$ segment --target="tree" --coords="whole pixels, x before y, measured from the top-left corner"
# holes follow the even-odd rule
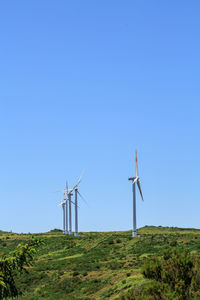
[[[20,244],[15,251],[11,252],[9,256],[8,257],[4,257],[0,259],[0,299],[4,299],[10,297],[14,297],[19,296],[20,292],[17,287],[15,281],[15,276],[19,273],[27,270],[24,268],[31,265],[33,260],[33,257],[36,252],[36,250],[43,242],[40,240],[32,238],[27,244],[23,245]]]
[[[140,289],[132,292],[122,297],[122,299],[153,300],[179,300],[200,299],[200,276],[199,272],[200,266],[200,257],[192,257],[190,253],[186,250],[181,250],[176,248],[174,249],[165,251],[163,257],[153,257],[148,260],[144,265],[142,271],[144,277],[150,280],[149,282]]]

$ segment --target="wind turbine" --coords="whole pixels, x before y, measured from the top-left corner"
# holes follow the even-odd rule
[[[78,185],[80,184],[83,174],[83,172],[78,181],[71,191],[71,192],[74,191],[75,191],[75,204],[74,202],[75,206],[75,232],[74,234],[77,238],[78,234],[78,193],[80,197],[85,201],[84,197],[82,196],[78,190]]]
[[[66,202],[64,201],[66,201],[65,196],[65,191],[63,191],[63,197],[62,202],[58,205],[61,206],[62,206],[63,212],[63,232],[65,235],[65,229],[66,231],[65,225],[66,227],[66,223],[65,220],[66,222],[65,216],[66,218],[65,213],[65,206]]]
[[[65,205],[65,213],[66,219],[65,230],[66,234],[69,234],[68,227],[68,183],[66,180],[66,193],[67,195]]]
[[[73,195],[71,190],[70,190],[67,195],[68,195],[69,207],[69,233],[71,236],[72,232],[72,218],[71,205],[72,201],[71,200],[71,196]]]
[[[71,199],[73,194],[72,193],[77,187],[80,182],[80,179],[77,183],[72,189],[68,190],[68,186],[67,185],[65,191],[67,192],[66,205],[66,215],[68,220],[68,213],[67,215],[68,209],[68,201],[69,203],[69,233],[68,230],[68,224],[67,222],[66,229],[66,230],[71,236],[72,232],[72,214],[71,205],[72,203],[75,204],[75,223],[76,225],[77,215],[76,217],[77,207],[77,203],[74,203]]]
[[[72,234],[72,224],[71,207],[71,203],[76,204],[71,200],[72,192],[72,188],[69,192],[68,189],[68,184],[66,180],[66,188],[64,190],[60,190],[57,192],[63,192],[63,199],[61,203],[58,205],[61,206],[62,204],[63,212],[63,233],[70,234]],[[68,217],[68,201],[69,203],[69,220]],[[69,222],[69,232],[68,229],[68,220]],[[66,198],[64,197],[65,195],[66,193]]]
[[[81,194],[78,190],[78,187],[76,187],[75,190],[75,234],[73,235],[78,236],[78,202],[77,197],[78,199],[77,195],[79,194],[80,197],[87,203],[83,196]]]
[[[135,184],[137,183],[138,188],[143,202],[144,202],[142,192],[138,175],[137,157],[137,149],[135,152],[135,165],[136,175],[137,176],[128,178],[128,180],[132,181],[132,185],[133,199],[133,230],[132,235],[133,237],[137,237],[136,226],[136,189]]]

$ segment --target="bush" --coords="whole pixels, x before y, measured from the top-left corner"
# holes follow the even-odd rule
[[[173,241],[169,244],[171,245],[169,246],[176,247],[178,243],[176,242],[178,241]]]
[[[185,250],[179,250],[177,248],[165,251],[163,257],[153,257],[145,263],[143,267],[142,272],[145,278],[152,280],[147,284],[136,294],[134,291],[128,294],[124,299],[134,299],[141,300],[145,299],[160,300],[180,300],[199,299],[200,293],[200,258],[193,258],[189,252]]]
[[[107,243],[110,245],[114,244],[114,242],[115,241],[111,240]]]
[[[37,248],[42,244],[42,241],[32,238],[27,244],[18,246],[17,250],[13,251],[8,257],[4,257],[0,259],[0,299],[9,298],[9,297],[13,298],[18,296],[20,293],[19,289],[17,287],[15,282],[15,278],[17,273],[22,273],[22,271],[28,272],[27,271],[24,266],[30,266]]]

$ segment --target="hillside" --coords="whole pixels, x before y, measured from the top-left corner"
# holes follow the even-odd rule
[[[130,289],[143,284],[147,280],[142,277],[140,269],[145,260],[152,255],[161,255],[166,248],[177,246],[188,249],[193,253],[200,254],[200,230],[194,229],[188,229],[161,227],[146,226],[137,232],[142,236],[135,239],[131,238],[131,231],[121,232],[93,233],[80,233],[80,237],[76,238],[73,236],[64,235],[58,231],[52,231],[48,233],[34,234],[34,236],[42,239],[45,243],[39,250],[35,258],[33,266],[28,268],[28,274],[22,274],[17,280],[18,285],[23,292],[23,296],[19,297],[19,300],[54,299],[118,299],[120,295],[124,294]],[[0,231],[0,255],[7,254],[14,249],[19,243],[23,243],[30,239],[31,234],[17,234]]]

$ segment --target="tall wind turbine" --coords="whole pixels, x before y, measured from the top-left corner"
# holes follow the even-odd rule
[[[79,193],[80,198],[81,197],[86,203],[86,201],[79,191],[78,192],[78,187],[76,187],[75,190],[75,234],[73,235],[78,236],[78,202],[77,198],[79,197],[77,197]]]
[[[68,227],[68,198],[69,200],[68,193],[68,183],[66,180],[66,196],[67,194],[65,205],[65,215],[66,219],[65,228],[65,233],[68,234],[69,234]]]
[[[78,192],[78,188],[76,186],[75,191],[75,232],[74,234],[77,238],[78,234],[78,206],[77,208],[78,204],[77,196]]]
[[[71,199],[72,194],[72,190],[68,191],[68,184],[66,181],[66,188],[63,190],[58,190],[58,192],[62,192],[63,193],[63,197],[62,202],[58,205],[63,207],[63,233],[70,234],[72,233],[72,228],[71,223],[72,225],[71,212],[71,203],[75,204]],[[69,219],[68,216],[68,201],[69,203]],[[69,232],[68,229],[68,222],[69,224]],[[66,194],[66,199],[65,197]]]
[[[68,194],[69,208],[69,233],[71,236],[72,232],[72,217],[71,206],[72,200],[71,202],[72,191],[69,191]]]
[[[62,206],[63,212],[63,232],[65,235],[66,226],[65,228],[66,224],[66,220],[65,216],[66,218],[65,211],[65,206],[66,202],[65,195],[65,191],[63,191],[63,197],[62,202],[58,205],[61,206]]]
[[[136,182],[142,199],[144,202],[142,192],[138,175],[137,157],[137,150],[135,153],[136,156],[135,157],[135,165],[136,175],[135,177],[131,177],[127,179],[131,181],[132,181],[132,185],[133,199],[133,231],[132,236],[135,237],[137,236],[136,227],[136,186],[135,188]]]
[[[71,205],[73,202],[74,206],[75,204],[71,199],[73,194],[72,193],[74,189],[72,189],[68,191],[68,187],[67,186],[67,191],[66,206],[66,230],[67,234],[70,234],[71,236],[72,232],[72,214]],[[68,229],[68,201],[69,203],[69,232]]]
[[[67,196],[65,200],[66,218],[66,233],[71,235],[72,233],[72,215],[71,206],[72,202],[73,204],[75,203],[71,200],[73,189],[69,190],[68,191],[68,186],[66,183],[66,189],[64,189],[64,192],[66,192]],[[69,219],[68,216],[68,201],[69,203]],[[68,221],[69,223],[69,232],[68,229]]]
[[[77,236],[78,236],[78,193],[80,197],[85,201],[84,197],[82,196],[78,190],[78,185],[80,184],[83,174],[83,172],[78,181],[71,191],[71,192],[74,191],[75,191],[75,204],[74,202],[75,206],[75,231],[74,235]]]

